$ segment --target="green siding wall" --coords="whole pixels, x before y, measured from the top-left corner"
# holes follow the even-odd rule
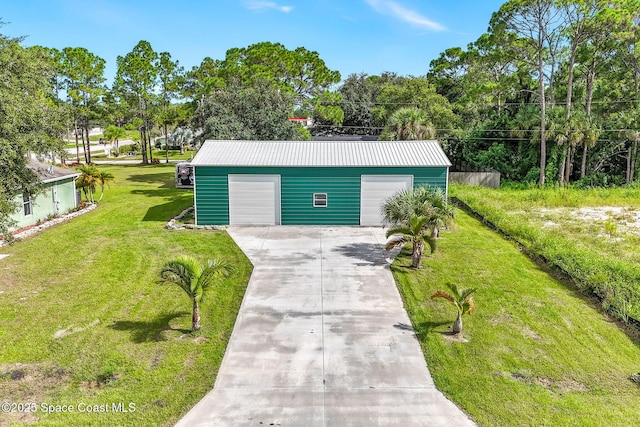
[[[66,180],[57,182],[59,206],[59,212],[60,214],[68,212],[76,207],[76,196],[75,191],[74,178]]]
[[[308,225],[358,225],[360,218],[360,183],[361,175],[414,175],[414,186],[426,184],[446,190],[447,168],[442,167],[307,167],[227,167],[199,166],[195,168],[196,183],[195,198],[197,225],[220,225],[229,223],[227,174],[276,174],[281,176],[281,225],[303,224]],[[324,208],[313,207],[313,193],[328,193],[328,206]]]
[[[196,223],[200,225],[214,225],[229,224],[228,186],[227,173],[219,169],[201,167],[196,169],[195,174],[196,181],[194,194],[196,211]]]
[[[352,171],[344,169],[314,168],[299,168],[285,171],[281,176],[281,216],[283,225],[304,224],[358,225],[359,221],[359,208],[360,176],[356,175]],[[313,207],[313,193],[327,193],[327,207]]]
[[[45,220],[49,216],[53,216],[65,213],[76,207],[74,185],[74,177],[44,184],[41,192],[32,198],[31,211],[31,215],[24,215],[23,200],[22,194],[17,194],[14,200],[17,204],[18,208],[11,218],[16,222],[16,226],[12,229],[16,229],[35,224],[39,221]],[[57,190],[58,211],[56,212],[54,203],[56,199],[54,195]]]

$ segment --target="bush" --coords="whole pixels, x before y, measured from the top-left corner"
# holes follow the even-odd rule
[[[122,145],[119,150],[120,154],[129,153],[133,154],[134,155],[139,152],[140,148],[139,144],[135,142],[133,144],[129,145]]]
[[[531,168],[524,178],[522,182],[529,183],[537,183],[539,180],[540,172],[540,168],[538,167],[533,167],[535,168]]]
[[[623,185],[624,181],[622,177],[611,176],[604,173],[597,173],[585,177],[576,181],[571,185],[575,188],[582,189],[598,187],[609,188],[611,187]]]
[[[298,126],[295,132],[295,136],[294,139],[303,141],[310,140],[312,139],[311,132],[310,134],[309,130],[301,126]]]

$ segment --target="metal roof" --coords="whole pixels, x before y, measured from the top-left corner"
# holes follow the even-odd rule
[[[282,166],[305,167],[338,166],[374,166],[378,167],[413,166],[436,166],[447,167],[452,165],[437,141],[251,141],[229,140],[206,140],[191,163],[196,166]]]

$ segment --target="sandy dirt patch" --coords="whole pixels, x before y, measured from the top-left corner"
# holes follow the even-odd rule
[[[564,208],[543,208],[536,210],[542,214],[544,220],[543,227],[550,228],[561,226],[553,217],[558,217],[564,220],[577,221],[582,221],[590,223],[596,222],[605,223],[609,222],[616,225],[619,232],[625,232],[640,235],[640,209],[624,207],[606,206],[602,207]]]

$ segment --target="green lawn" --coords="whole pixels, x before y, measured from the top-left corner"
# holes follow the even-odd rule
[[[628,378],[640,370],[640,345],[585,297],[554,279],[519,251],[518,247],[458,209],[456,230],[443,232],[437,252],[423,261],[424,269],[409,270],[410,260],[406,251],[394,261],[392,269],[437,387],[482,426],[637,426],[640,406],[640,387]],[[464,336],[469,342],[455,341],[447,333],[455,318],[455,308],[442,299],[429,299],[436,290],[445,290],[447,281],[463,287],[477,288],[475,314],[464,317]]]
[[[173,188],[174,165],[152,166],[111,166],[103,168],[117,176],[98,208],[92,212],[0,250],[11,255],[0,262],[0,401],[46,403],[52,405],[75,405],[76,412],[45,414],[40,411],[20,417],[16,414],[3,414],[0,422],[32,422],[39,418],[39,425],[86,425],[113,426],[172,425],[213,386],[251,270],[251,265],[225,232],[207,231],[169,231],[162,228],[168,220],[192,204],[192,192]],[[196,336],[190,334],[191,321],[189,300],[181,289],[157,285],[156,281],[160,265],[181,254],[190,254],[203,261],[216,257],[227,259],[235,268],[234,276],[223,281],[202,307],[202,332]],[[79,413],[77,405],[103,405],[120,402],[135,404],[134,413]]]
[[[550,265],[559,267],[572,277],[585,294],[598,296],[607,311],[625,321],[630,317],[640,320],[640,222],[640,188],[592,189],[584,190],[559,188],[518,190],[508,189],[492,189],[464,186],[452,186],[451,193],[466,203],[506,233],[524,245],[533,253],[547,259]]]
[[[125,135],[122,139],[140,140],[140,132],[136,130],[125,130]],[[89,141],[97,141],[101,138],[105,138],[103,134],[96,134],[94,135],[90,135],[89,139],[91,140]]]

